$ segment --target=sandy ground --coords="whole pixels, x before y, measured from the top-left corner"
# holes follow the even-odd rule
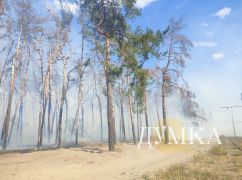
[[[170,165],[186,161],[199,151],[204,151],[209,147],[202,145],[160,145],[150,149],[144,145],[139,149],[135,145],[121,144],[117,146],[117,152],[108,152],[107,147],[105,146],[101,146],[81,148],[73,148],[54,150],[30,152],[31,153],[22,153],[0,154],[0,179],[5,180],[74,180],[98,180],[121,179],[139,179],[144,174],[151,173],[160,169],[165,168]]]

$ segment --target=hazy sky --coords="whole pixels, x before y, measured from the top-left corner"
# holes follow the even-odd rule
[[[206,112],[211,113],[209,122],[217,127],[222,134],[232,134],[232,124],[223,121],[231,120],[231,111],[219,108],[223,106],[242,105],[240,94],[242,91],[242,30],[242,24],[241,20],[242,14],[242,0],[137,0],[137,7],[142,8],[142,16],[138,18],[132,23],[134,27],[138,25],[144,28],[149,27],[164,30],[166,27],[170,18],[173,17],[177,18],[184,17],[186,26],[183,32],[194,44],[194,47],[191,51],[192,59],[187,62],[187,66],[184,72],[185,78],[188,82],[191,89],[196,95],[196,100]],[[239,108],[234,111],[234,121],[242,121],[242,108]],[[78,17],[78,7],[71,1],[69,1],[70,10]],[[51,8],[58,8],[59,4],[59,0],[51,1],[46,0]],[[236,126],[238,134],[242,135],[242,123],[238,123]],[[152,66],[152,60],[145,65]]]
[[[187,64],[185,72],[185,78],[189,83],[190,88],[196,93],[197,100],[204,109],[212,114],[209,120],[211,123],[219,128],[221,133],[228,134],[232,134],[232,124],[223,122],[231,119],[231,111],[219,108],[223,106],[242,105],[240,94],[242,90],[242,23],[241,19],[242,15],[242,1],[238,0],[204,0],[200,1],[194,0],[148,0],[144,1],[140,0],[137,5],[143,8],[143,15],[136,21],[137,25],[145,26],[149,26],[156,29],[164,29],[168,21],[172,17],[184,17],[186,26],[183,33],[194,43],[194,47],[191,52],[192,58]],[[234,110],[234,121],[242,121],[242,108]],[[242,122],[236,126],[238,134],[242,135]]]

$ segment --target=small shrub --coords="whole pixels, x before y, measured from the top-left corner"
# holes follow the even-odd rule
[[[208,152],[209,154],[219,156],[223,156],[227,155],[227,152],[221,147],[223,146],[215,146],[211,148]]]
[[[238,149],[231,149],[230,151],[229,149],[229,154],[232,156],[242,156],[242,151],[241,151]]]
[[[207,180],[217,179],[218,177],[215,172],[213,172],[206,170],[201,171],[203,170],[193,170],[191,176],[193,177],[192,179]]]

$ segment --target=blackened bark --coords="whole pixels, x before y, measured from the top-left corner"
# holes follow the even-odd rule
[[[59,116],[58,125],[58,143],[57,147],[60,148],[62,143],[62,139],[61,141],[62,135],[62,123],[63,109],[65,97],[65,90],[66,92],[65,88],[65,84],[64,82],[62,89],[61,101],[60,108]]]

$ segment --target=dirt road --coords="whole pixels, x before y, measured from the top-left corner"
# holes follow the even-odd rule
[[[74,180],[98,180],[121,179],[139,179],[144,174],[149,173],[176,163],[182,162],[187,160],[199,151],[207,150],[207,147],[203,145],[195,145],[191,146],[185,145],[160,145],[150,149],[145,145],[138,149],[137,146],[124,144],[117,145],[117,152],[108,152],[106,146],[101,146],[85,148],[74,148],[55,150],[39,151],[28,153],[23,153],[1,154],[0,157],[0,179],[5,180]]]

